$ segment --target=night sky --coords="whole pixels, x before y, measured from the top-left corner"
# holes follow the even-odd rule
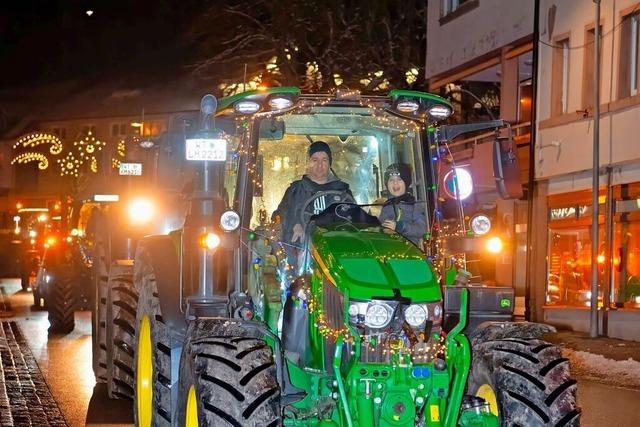
[[[0,7],[0,65],[0,70],[3,89],[24,85],[45,84],[62,80],[77,79],[88,80],[122,76],[134,79],[136,75],[176,75],[183,71],[194,48],[185,44],[183,35],[195,15],[205,2],[194,0],[143,0],[133,1],[111,0],[40,0],[22,0],[18,1],[2,1]]]

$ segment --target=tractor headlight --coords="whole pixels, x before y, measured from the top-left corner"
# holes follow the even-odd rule
[[[442,308],[440,304],[438,303],[434,305],[432,309],[432,319],[435,321],[439,320],[442,314]]]
[[[220,225],[223,230],[227,232],[235,231],[240,225],[240,217],[238,213],[232,210],[228,210],[223,213],[220,218]]]
[[[268,104],[271,110],[282,110],[290,108],[293,104],[293,102],[291,99],[284,97],[274,97],[270,99],[269,98]]]
[[[139,198],[131,201],[128,207],[128,213],[130,221],[134,224],[139,225],[147,223],[153,216],[155,211],[154,204],[150,200],[143,198]]]
[[[473,232],[477,235],[483,235],[489,232],[491,228],[491,221],[487,215],[481,214],[473,216],[470,222],[471,228]]]
[[[375,328],[381,328],[386,326],[390,323],[391,319],[392,310],[390,306],[386,304],[380,303],[374,303],[368,306],[365,317],[365,323],[368,327]]]
[[[445,119],[451,115],[452,111],[449,107],[441,105],[435,105],[428,110],[429,115],[432,117],[436,119]]]
[[[404,314],[405,319],[410,326],[416,328],[422,325],[426,321],[428,313],[427,312],[427,307],[415,304],[414,304],[405,309]]]
[[[256,113],[261,109],[261,105],[255,101],[245,100],[238,102],[234,105],[234,110],[238,113],[247,115]]]

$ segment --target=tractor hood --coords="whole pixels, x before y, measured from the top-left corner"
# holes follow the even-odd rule
[[[312,235],[310,249],[316,262],[326,277],[335,284],[340,291],[348,294],[351,299],[368,300],[378,297],[393,297],[396,288],[403,297],[411,298],[412,302],[432,302],[441,300],[441,292],[434,269],[420,250],[400,235],[381,232],[378,228],[352,229],[347,231],[343,229],[319,228]]]

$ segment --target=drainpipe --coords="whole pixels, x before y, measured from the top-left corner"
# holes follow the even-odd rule
[[[531,307],[532,299],[532,279],[533,274],[532,257],[532,250],[533,214],[535,167],[535,145],[537,134],[537,122],[536,124],[537,110],[538,66],[539,58],[539,18],[540,0],[535,0],[534,7],[533,46],[532,91],[531,125],[530,136],[527,197],[527,225],[526,248],[525,307],[525,320],[530,321],[535,320],[535,307]]]
[[[591,232],[592,236],[591,240],[592,248],[591,260],[592,270],[590,320],[590,337],[598,337],[598,295],[599,285],[598,280],[599,272],[597,266],[597,261],[599,246],[599,235],[598,231],[599,213],[599,154],[600,102],[600,14],[601,0],[593,0],[596,5],[596,13],[594,35],[595,35],[594,56],[594,112],[593,117],[594,125],[593,148],[592,185],[592,223]]]
[[[608,312],[610,309],[610,299],[612,286],[614,282],[613,255],[614,242],[613,241],[613,236],[615,205],[612,182],[613,169],[610,165],[607,169],[607,190],[605,226],[605,234],[606,248],[605,265],[603,287],[603,316],[602,333],[605,337],[608,336]]]

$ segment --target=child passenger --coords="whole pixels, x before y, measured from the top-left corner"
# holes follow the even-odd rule
[[[399,163],[389,165],[383,174],[390,197],[385,203],[380,214],[379,219],[383,227],[394,230],[408,239],[420,247],[420,241],[426,230],[426,225],[425,210],[423,204],[415,204],[415,199],[408,190],[412,183],[410,165]]]

